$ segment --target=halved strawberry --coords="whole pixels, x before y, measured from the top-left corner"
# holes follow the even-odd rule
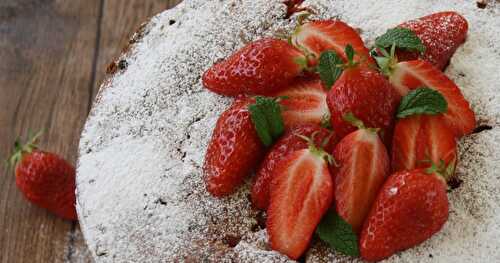
[[[299,136],[311,137],[317,147],[324,147],[325,151],[331,152],[336,141],[334,134],[328,130],[316,124],[305,124],[295,126],[287,130],[283,135],[271,148],[262,162],[256,174],[255,182],[252,188],[252,202],[255,207],[263,210],[267,209],[269,202],[269,197],[270,185],[275,175],[274,172],[276,165],[287,155],[295,151],[308,148],[308,143]],[[321,144],[326,143],[325,146]]]
[[[292,82],[294,78],[301,74],[303,69],[307,66],[306,57],[297,49],[285,41],[271,38],[265,38],[248,44],[229,57],[209,68],[203,75],[203,85],[208,89],[216,93],[224,95],[233,96],[241,94],[266,95],[287,87]]]
[[[236,100],[219,118],[208,146],[203,167],[204,177],[207,189],[213,196],[224,196],[234,192],[244,179],[259,162],[264,151],[264,146],[259,138],[252,122],[248,105],[256,101],[253,99],[246,98]]]
[[[268,209],[267,228],[270,244],[272,249],[285,254],[292,259],[297,259],[303,254],[308,247],[311,238],[319,222],[330,206],[333,198],[333,184],[324,152],[310,145],[310,148],[296,151],[284,157],[274,169],[275,177],[272,182],[270,205]]]
[[[394,131],[394,136],[392,146],[392,171],[395,172],[405,170],[412,170],[416,168],[426,168],[430,166],[430,160],[434,163],[438,163],[442,161],[447,165],[456,163],[457,157],[457,149],[455,137],[449,128],[442,122],[438,116],[426,115],[417,115],[402,119],[399,119],[396,123]]]
[[[390,169],[390,165],[389,156],[385,146],[379,137],[376,130],[362,127],[358,130],[351,133],[342,139],[335,148],[333,155],[337,165],[332,166],[333,173],[335,180],[335,189],[334,194],[337,213],[347,222],[350,224],[355,232],[359,233],[364,221],[379,190],[389,173]]]
[[[448,104],[448,109],[446,113],[442,114],[439,118],[446,123],[452,129],[455,136],[460,137],[471,133],[476,126],[475,115],[468,103],[455,83],[451,80],[443,73],[428,62],[421,60],[412,60],[414,61],[401,62],[393,64],[389,72],[389,80],[402,96],[406,95],[409,91],[424,86],[439,91],[444,97]]]
[[[449,60],[456,50],[465,40],[468,28],[467,20],[462,16],[455,12],[448,11],[446,12],[440,12],[403,23],[397,27],[407,28],[411,30],[419,37],[426,48],[425,52],[421,55],[421,59],[428,61],[437,68],[444,69]],[[398,51],[398,60],[403,61],[414,60],[420,57],[418,52]]]
[[[369,52],[356,30],[340,20],[321,20],[319,21],[312,21],[299,26],[297,28],[291,38],[292,44],[300,49],[304,49],[309,54],[315,55],[311,62],[314,65],[322,52],[328,50],[333,50],[346,61],[348,60],[344,53],[345,48],[349,43],[354,49],[356,54],[355,61],[364,61],[363,65],[374,64],[373,59],[369,56]]]
[[[329,118],[329,110],[326,101],[327,91],[323,86],[320,79],[316,78],[305,78],[303,79],[297,79],[295,83],[289,87],[279,92],[271,95],[277,97],[283,97],[280,101],[280,103],[283,107],[282,114],[284,122],[287,127],[290,127],[295,125],[307,123],[320,124]]]

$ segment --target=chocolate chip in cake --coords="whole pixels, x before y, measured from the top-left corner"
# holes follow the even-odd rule
[[[232,234],[227,234],[223,239],[223,243],[229,246],[230,247],[236,247],[236,244],[237,246],[241,239],[241,237],[240,236],[230,235]]]
[[[462,180],[455,176],[456,177],[452,177],[449,181],[448,184],[450,188],[450,190],[453,190],[459,188],[463,182],[463,180]]]
[[[475,133],[480,133],[487,130],[491,130],[493,127],[489,125],[485,124],[484,124],[477,126],[473,131],[472,133],[477,134]]]
[[[118,63],[118,68],[121,70],[123,70],[127,68],[128,67],[128,63],[127,61],[122,59],[122,61],[121,59]]]
[[[171,19],[170,21],[169,19],[169,25],[172,25],[176,23],[176,21]]]
[[[477,7],[481,9],[483,9],[487,7],[487,0],[477,0],[476,3]]]

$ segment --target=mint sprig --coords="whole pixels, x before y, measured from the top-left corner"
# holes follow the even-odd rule
[[[281,136],[284,131],[284,124],[283,119],[281,113],[281,107],[276,99],[258,96],[255,98],[256,102],[248,106],[248,108],[251,114],[251,119],[257,133],[260,139],[265,146],[270,146],[277,139]]]
[[[426,47],[422,42],[420,38],[416,34],[416,33],[409,29],[396,27],[388,30],[381,36],[375,39],[375,46],[381,48],[386,48],[390,47],[394,44],[397,48],[404,49],[410,51],[417,51],[421,53],[425,52]]]
[[[448,105],[446,100],[441,93],[435,90],[426,87],[422,87],[411,91],[405,96],[402,99],[397,111],[397,118],[404,118],[412,115],[421,114],[426,114],[433,115],[441,113],[446,112]]]
[[[323,218],[320,223],[317,227],[316,232],[320,238],[337,251],[350,256],[359,256],[359,252],[357,235],[354,232],[350,224],[349,224],[336,213],[334,209],[330,209],[327,213]]]
[[[322,52],[320,56],[318,65],[317,70],[324,85],[328,89],[330,89],[338,78],[339,78],[343,70],[342,66],[344,63],[342,59],[338,56],[336,52],[329,50]]]

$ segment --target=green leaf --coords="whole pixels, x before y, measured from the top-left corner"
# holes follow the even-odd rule
[[[336,213],[334,209],[331,209],[323,218],[317,228],[316,231],[319,237],[337,251],[350,256],[359,256],[359,252],[358,243],[357,237],[353,230],[351,226]]]
[[[345,48],[345,52],[348,60],[348,62],[352,63],[353,62],[354,54],[355,53],[353,48],[352,45],[348,44]]]
[[[281,108],[279,103],[275,99],[262,97],[258,96],[255,103],[248,106],[248,108],[251,114],[251,119],[257,133],[260,139],[265,146],[270,146],[277,139],[281,136],[284,131],[284,125],[281,113]]]
[[[341,66],[342,66],[344,62],[342,60],[334,51],[328,50],[321,53],[317,69],[318,72],[322,81],[327,88],[330,89],[341,74],[343,70]]]
[[[421,114],[426,114],[433,115],[445,112],[447,111],[447,107],[448,105],[446,100],[441,93],[435,90],[426,87],[422,87],[411,91],[405,96],[402,99],[400,104],[398,108],[397,115],[398,118],[404,118],[412,115]]]
[[[382,48],[386,48],[390,47],[394,44],[398,48],[404,49],[412,51],[424,52],[426,48],[423,44],[421,40],[412,30],[405,28],[400,28],[396,27],[398,28],[389,29],[386,33],[379,37],[375,41],[375,46]]]

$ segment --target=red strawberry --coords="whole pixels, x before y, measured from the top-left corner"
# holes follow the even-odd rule
[[[308,248],[310,240],[319,222],[330,206],[333,198],[333,183],[328,168],[328,164],[324,156],[326,153],[312,146],[308,149],[304,149],[291,153],[278,163],[274,170],[275,176],[272,182],[270,205],[268,209],[267,228],[271,248],[284,254],[293,259],[299,258],[305,251]]]
[[[407,118],[398,120],[395,126],[392,147],[392,171],[395,172],[405,170],[412,170],[416,168],[425,168],[429,166],[428,159],[434,163],[438,163],[442,160],[447,164],[456,163],[457,157],[457,148],[454,134],[449,129],[446,124],[442,122],[438,116],[421,115],[417,115]]]
[[[370,69],[357,66],[346,68],[328,93],[327,102],[331,115],[331,123],[337,136],[341,138],[357,129],[349,123],[343,120],[343,116],[350,112],[360,119],[367,127],[380,128],[384,134],[384,142],[390,142],[394,116],[400,100],[400,96],[388,81],[379,73]]]
[[[448,104],[448,109],[446,113],[442,114],[439,118],[449,126],[457,137],[460,137],[471,133],[475,127],[475,115],[468,103],[455,83],[439,70],[426,61],[420,60],[401,62],[393,65],[390,72],[389,80],[402,96],[406,95],[409,91],[424,86],[439,91],[444,97]]]
[[[286,87],[292,82],[294,78],[301,74],[307,63],[304,55],[297,49],[289,44],[285,41],[271,38],[265,38],[248,44],[244,47],[223,61],[214,65],[203,74],[203,85],[208,89],[219,94],[231,96],[235,96],[241,94],[255,94],[264,95],[272,93]]]
[[[368,214],[378,192],[389,173],[390,167],[389,156],[385,146],[380,139],[376,130],[361,127],[360,129],[349,134],[340,141],[335,148],[333,155],[337,165],[332,168],[335,181],[335,188],[334,192],[335,200],[335,205],[337,212],[344,220],[350,224],[356,233],[360,233],[364,220]]]
[[[374,64],[373,59],[369,56],[369,52],[356,30],[340,20],[323,20],[321,21],[312,21],[299,26],[295,31],[291,38],[292,43],[297,47],[303,49],[308,53],[313,55],[316,59],[320,57],[321,52],[328,50],[333,50],[347,62],[347,58],[344,53],[345,47],[349,44],[353,47],[357,55],[356,54],[355,61],[364,61],[368,64]],[[317,63],[313,59],[312,64]]]
[[[260,166],[256,175],[255,183],[252,188],[252,202],[255,207],[263,210],[267,209],[269,202],[269,197],[270,185],[273,178],[276,165],[287,155],[295,151],[308,148],[308,142],[296,135],[300,135],[312,138],[316,146],[321,146],[327,138],[329,140],[325,146],[325,151],[329,152],[332,150],[335,143],[335,139],[332,132],[315,124],[297,125],[286,131],[284,135],[274,144],[267,154]]]
[[[468,28],[468,24],[465,18],[456,12],[447,12],[441,12],[433,14],[414,20],[408,21],[398,26],[398,27],[407,28],[413,31],[422,41],[426,49],[421,58],[429,62],[437,68],[443,70],[456,50],[465,40]],[[403,51],[398,51],[398,59],[402,61],[414,60],[418,58],[419,54],[415,52]]]
[[[448,217],[448,211],[447,186],[445,180],[439,175],[431,171],[418,169],[409,171],[402,171],[391,175],[384,184],[378,195],[362,230],[360,241],[360,251],[363,259],[369,261],[378,261],[388,257],[399,251],[407,249],[417,245],[428,239],[442,228]]]
[[[329,111],[326,102],[327,92],[319,79],[314,78],[312,79],[301,79],[296,81],[293,85],[286,89],[272,95],[276,97],[285,97],[279,101],[283,108],[282,115],[286,126],[289,127],[299,124],[309,123],[320,124],[329,118]]]
[[[38,135],[31,139],[27,144],[23,146],[16,141],[15,153],[10,160],[11,167],[15,167],[16,180],[16,184],[27,199],[31,202],[41,207],[46,209],[60,217],[70,220],[77,220],[77,216],[75,206],[75,168],[62,158],[55,154],[38,150],[34,144]]]
[[[248,105],[256,100],[246,98],[237,100],[219,117],[206,153],[205,160],[203,168],[207,190],[214,196],[224,196],[232,193],[242,183],[244,179],[258,163],[264,151],[264,146],[260,140],[254,128],[248,108]]]

